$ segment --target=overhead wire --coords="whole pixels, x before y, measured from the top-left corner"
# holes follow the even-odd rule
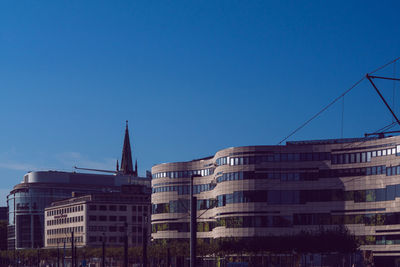
[[[324,112],[325,111],[334,104],[340,99],[342,98],[353,89],[363,81],[366,77],[364,76],[349,88],[323,108],[314,115],[309,119],[307,120],[293,131],[287,136],[281,140],[278,144],[279,145],[286,140],[292,136],[307,125],[309,123]],[[383,65],[369,73],[370,74],[372,74],[380,70],[381,70],[389,65],[397,62],[400,58],[400,57],[397,57],[397,58]]]
[[[300,130],[317,117],[325,111],[334,104],[340,99],[348,93],[358,85],[364,80],[367,78],[363,77],[359,80],[348,89],[345,91],[339,96],[332,101],[327,105],[306,121],[293,131],[287,136],[281,140],[278,144],[279,145],[286,140],[292,136]]]

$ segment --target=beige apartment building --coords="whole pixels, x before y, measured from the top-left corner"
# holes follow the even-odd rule
[[[86,194],[59,201],[53,202],[50,207],[45,209],[45,248],[52,248],[63,247],[65,242],[67,248],[71,246],[72,231],[74,234],[74,242],[77,247],[100,247],[104,241],[109,246],[123,246],[126,235],[128,239],[128,246],[141,246],[144,238],[150,233],[150,223],[148,218],[150,214],[150,195],[149,188],[145,186],[135,185],[122,186],[121,192],[99,193]]]

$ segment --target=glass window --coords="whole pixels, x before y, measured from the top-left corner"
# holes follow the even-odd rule
[[[386,192],[386,200],[388,201],[395,200],[396,194],[396,186],[394,185],[389,185],[388,187],[387,185]]]
[[[370,156],[375,157],[377,156],[377,152],[376,151],[372,151],[372,155]]]
[[[386,151],[387,153],[386,149],[384,150],[382,150],[382,156],[386,156]]]
[[[355,163],[356,159],[355,153],[351,153],[350,156],[350,163]]]
[[[267,195],[268,199],[268,203],[273,204],[280,204],[281,201],[280,196],[280,191],[276,190],[269,190]]]
[[[396,187],[396,197],[399,197],[400,199],[400,184],[397,184]]]
[[[382,151],[380,150],[377,151],[377,156],[380,157],[378,156],[382,156]]]
[[[346,164],[350,163],[349,154],[344,154],[344,162],[342,163]]]
[[[366,156],[366,152],[362,152],[361,155],[361,162],[366,162],[367,161]]]
[[[336,158],[339,157],[335,154],[332,155],[332,161],[331,159],[332,164],[337,164],[338,163],[338,159]]]
[[[356,162],[359,163],[361,162],[361,153],[356,153]]]
[[[392,150],[391,149],[387,149],[387,155],[391,155],[392,154]]]
[[[369,202],[374,202],[376,201],[376,197],[375,190],[373,189],[369,190],[366,190],[366,201]]]
[[[383,189],[376,189],[376,201],[385,201],[386,199],[386,188],[381,188]]]

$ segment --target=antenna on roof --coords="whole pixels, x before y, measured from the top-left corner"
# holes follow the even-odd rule
[[[116,174],[118,172],[116,171],[106,170],[94,169],[86,168],[82,168],[75,166],[74,165],[74,169],[81,170],[92,171],[101,172],[108,173],[112,173]]]
[[[400,125],[400,121],[394,112],[381,93],[375,84],[372,79],[378,79],[391,80],[395,82],[400,80],[400,79],[396,78],[389,77],[375,76],[371,75],[367,73],[366,77],[369,81],[375,90],[390,112],[394,118],[398,125]],[[378,137],[383,138],[385,134],[390,133],[399,133],[400,131],[386,131],[396,124],[394,122],[388,126],[390,128],[388,128],[381,132],[370,133],[366,133],[365,136],[378,135]]]

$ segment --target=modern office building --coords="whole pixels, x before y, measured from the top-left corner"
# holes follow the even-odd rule
[[[127,237],[128,246],[142,246],[143,239],[150,231],[150,221],[148,217],[150,214],[150,187],[138,185],[125,185],[121,187],[121,192],[98,193],[94,193],[86,195],[77,196],[64,200],[53,202],[50,207],[45,209],[45,248],[55,248],[63,246],[65,242],[67,248],[71,246],[72,231],[74,234],[74,239],[76,247],[100,247],[104,241],[109,246],[123,246],[125,241],[125,237]]]
[[[286,235],[296,234],[303,230],[308,231],[316,231],[322,226],[327,229],[343,225],[353,233],[361,244],[361,249],[371,251],[374,256],[400,256],[400,136],[381,138],[361,138],[289,142],[281,146],[256,146],[234,147],[221,150],[210,157],[184,162],[159,164],[152,168],[152,217],[152,238],[157,239],[176,239],[189,238],[189,219],[188,212],[191,174],[197,174],[201,176],[194,178],[194,193],[197,198],[198,238],[213,239],[224,237],[246,237]]]
[[[106,171],[110,174],[84,173],[52,171],[36,171],[27,173],[20,184],[16,185],[7,197],[8,215],[8,249],[36,248],[44,246],[44,210],[53,202],[71,197],[72,192],[79,194],[89,194],[99,192],[119,192],[121,189],[121,185],[130,184],[136,184],[150,186],[150,178],[145,178],[137,177],[137,165],[133,168],[132,158],[129,137],[128,126],[126,126],[121,165],[120,169],[117,162],[117,171]]]

